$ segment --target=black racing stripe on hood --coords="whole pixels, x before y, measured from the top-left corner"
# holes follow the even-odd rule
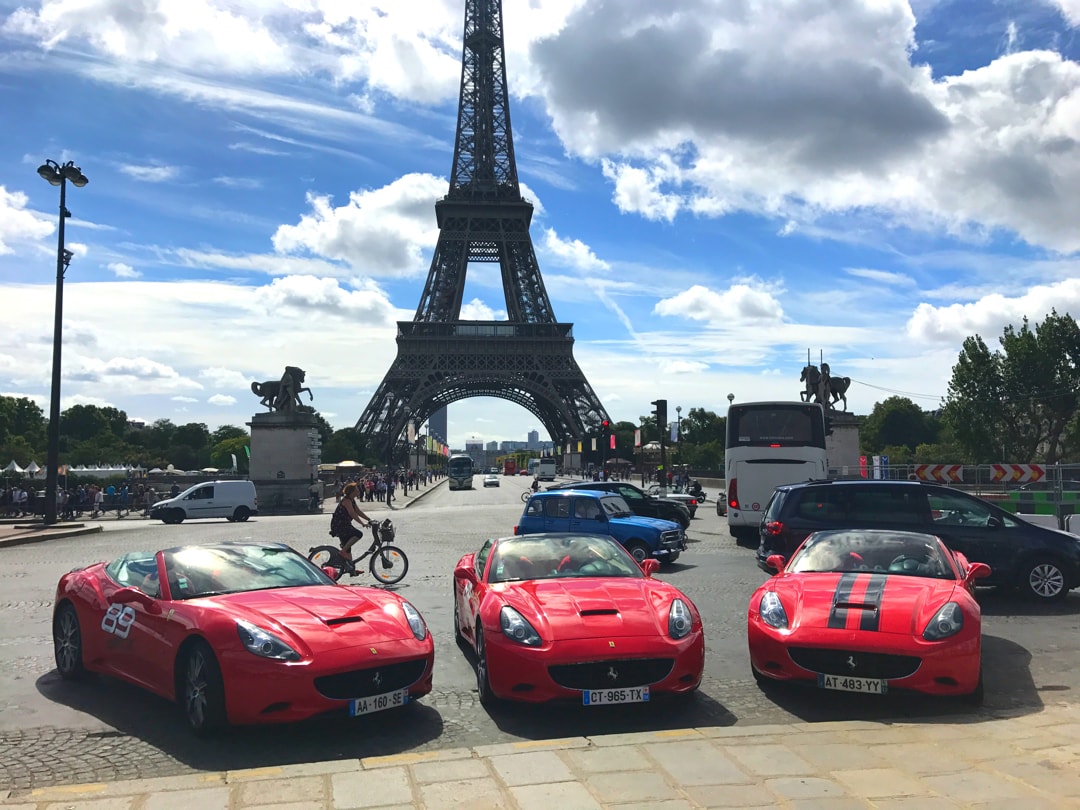
[[[843,573],[838,583],[834,595],[832,607],[827,626],[832,629],[842,629],[846,627],[848,608],[837,608],[838,603],[846,603],[850,598],[852,590],[859,574],[855,573]]]
[[[883,574],[871,574],[863,602],[866,607],[862,612],[860,623],[860,630],[871,631],[878,631],[883,593],[888,577]]]

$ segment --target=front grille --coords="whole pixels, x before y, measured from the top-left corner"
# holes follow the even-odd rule
[[[660,541],[662,545],[666,547],[679,545],[680,541],[680,531],[663,531],[660,536]]]
[[[331,699],[351,699],[385,693],[409,686],[421,678],[427,664],[426,657],[404,662],[318,677],[314,682],[316,689],[324,696]]]
[[[552,666],[548,668],[551,678],[562,687],[581,690],[607,688],[643,686],[661,681],[671,672],[675,660],[671,658],[655,658],[653,659],[627,659]]]
[[[921,659],[917,657],[856,651],[798,647],[791,647],[788,651],[792,660],[801,667],[815,672],[834,675],[841,675],[878,679],[896,679],[910,676],[920,667]]]

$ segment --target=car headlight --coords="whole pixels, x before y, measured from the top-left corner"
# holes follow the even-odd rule
[[[300,661],[300,655],[291,647],[275,635],[249,622],[242,620],[237,620],[237,630],[241,641],[246,649],[250,652],[261,657],[277,660],[290,661]]]
[[[409,602],[401,601],[402,609],[404,613],[414,637],[418,640],[424,640],[427,635],[427,630],[425,622],[418,611]]]
[[[679,599],[674,599],[669,610],[668,624],[669,634],[673,639],[680,639],[686,636],[692,628],[692,617],[689,608],[683,600]]]
[[[759,614],[764,622],[770,626],[779,629],[786,629],[789,625],[788,618],[782,604],[780,599],[776,593],[771,591],[766,591],[761,598],[759,606]]]
[[[923,632],[924,639],[933,641],[947,638],[959,632],[963,626],[963,613],[959,605],[954,602],[949,602],[938,611]]]
[[[540,636],[528,621],[517,611],[511,607],[505,606],[501,609],[500,618],[501,628],[505,636],[516,642],[529,646],[539,646],[541,642]]]

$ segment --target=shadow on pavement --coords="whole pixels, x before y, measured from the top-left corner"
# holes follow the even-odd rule
[[[699,691],[685,696],[656,696],[647,703],[618,705],[603,707],[589,707],[578,704],[524,704],[504,702],[488,710],[488,714],[502,732],[533,740],[692,728],[700,726],[728,726],[736,724],[737,718],[721,704]]]
[[[1028,650],[1009,640],[983,634],[983,671],[985,699],[982,709],[965,703],[963,699],[938,697],[909,692],[893,692],[880,696],[819,689],[813,684],[767,683],[758,687],[778,706],[803,721],[812,722],[843,720],[916,720],[925,721],[942,718],[952,722],[978,722],[993,717],[986,710],[1019,710],[1035,714],[1043,708],[1042,700],[1030,672],[1031,655]]]
[[[1049,604],[1036,602],[1026,597],[1016,589],[1002,586],[977,589],[976,594],[983,615],[992,616],[1042,616],[1080,615],[1080,592],[1074,592],[1061,601]]]
[[[63,681],[54,670],[38,679],[36,686],[43,697],[88,714],[117,730],[105,735],[136,738],[191,768],[202,770],[225,770],[387,755],[413,750],[439,738],[444,729],[440,713],[419,701],[397,710],[355,718],[345,715],[324,715],[304,722],[231,728],[217,738],[198,739],[188,730],[177,706],[143,690],[103,675],[78,683]]]

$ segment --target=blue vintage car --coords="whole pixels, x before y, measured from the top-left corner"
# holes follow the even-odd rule
[[[674,562],[686,546],[684,531],[676,522],[634,515],[626,502],[621,496],[605,492],[572,490],[538,492],[527,501],[522,517],[513,532],[517,535],[558,532],[610,535],[621,544],[640,562],[651,557],[667,563]]]

